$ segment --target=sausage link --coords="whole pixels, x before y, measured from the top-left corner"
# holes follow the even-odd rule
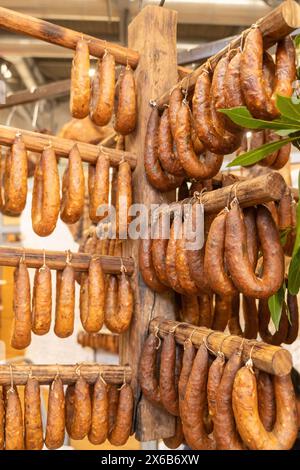
[[[140,383],[143,394],[147,399],[156,405],[161,405],[161,396],[160,392],[159,383],[156,374],[157,348],[157,339],[155,335],[151,333],[146,340],[144,344],[140,360],[139,371]]]
[[[56,156],[52,147],[46,147],[43,151],[35,169],[33,190],[32,197],[32,207],[31,211],[32,225],[34,232],[38,235],[42,237],[50,235],[55,230],[60,208],[60,198],[59,179]]]
[[[158,132],[158,142],[159,160],[164,171],[165,171],[174,175],[180,176],[184,175],[184,170],[176,154],[176,150],[174,147],[170,124],[169,110],[170,109],[166,108],[163,113],[161,117]]]
[[[209,368],[207,384],[207,395],[209,415],[214,424],[214,420],[216,413],[216,398],[221,379],[224,371],[225,363],[225,359],[224,355],[220,352]]]
[[[213,311],[212,300],[212,296],[208,294],[202,294],[198,296],[199,314],[199,321],[198,326],[207,327],[205,328],[210,328],[212,327],[213,319]]]
[[[297,411],[295,395],[290,375],[281,376],[274,376],[274,386],[276,401],[276,420],[272,431],[268,432],[264,427],[259,415],[258,408],[257,387],[255,375],[246,367],[242,367],[237,374],[234,383],[232,398],[234,414],[239,434],[248,448],[252,450],[287,450],[292,447],[296,439],[298,432],[298,426]]]
[[[75,384],[69,384],[66,389],[65,398],[65,424],[66,430],[69,436],[72,438],[72,425],[74,413],[75,388]]]
[[[51,270],[45,265],[38,269],[37,269],[35,273],[33,293],[32,304],[32,330],[35,334],[39,335],[43,335],[49,332],[51,323],[52,301],[52,293]]]
[[[88,42],[83,39],[79,39],[76,45],[76,49],[72,65],[71,76],[70,103],[70,111],[73,118],[81,119],[85,117],[89,114],[90,92],[90,79],[89,75],[90,65]]]
[[[65,223],[72,224],[78,221],[83,213],[85,194],[85,189],[84,174],[80,154],[77,145],[74,145],[71,150],[69,155],[68,164],[63,176],[62,191],[61,209],[60,217]]]
[[[211,450],[215,448],[215,444],[213,440],[209,438],[206,432],[203,421],[206,404],[206,392],[208,369],[208,353],[205,345],[201,345],[199,348],[193,363],[192,369],[187,384],[184,401],[182,405],[182,413],[181,415],[185,439],[189,447],[194,450]]]
[[[5,450],[23,450],[24,448],[23,423],[22,410],[20,399],[17,389],[13,388],[9,388],[7,392],[7,398],[5,418]]]
[[[178,386],[178,390],[179,406],[180,416],[182,416],[182,412],[183,404],[185,400],[186,389],[189,377],[192,369],[193,363],[195,357],[196,351],[191,341],[186,341],[184,345],[184,351],[182,361],[182,366],[179,378]]]
[[[131,174],[131,170],[130,166],[128,162],[125,161],[119,164],[117,182],[116,209],[116,220],[117,234],[118,238],[122,239],[127,237],[128,228],[131,218],[129,215],[129,210],[132,204],[132,189]]]
[[[232,121],[223,114],[217,111],[226,107],[225,94],[225,81],[226,73],[230,60],[229,54],[225,54],[218,62],[214,70],[212,79],[211,90],[211,110],[212,122],[216,132],[224,138],[231,142],[234,147],[235,145],[235,151],[240,146],[242,137],[242,131],[235,126],[232,126]]]
[[[177,449],[183,442],[184,438],[181,419],[178,415],[176,418],[175,425],[175,432],[173,436],[166,438],[163,439],[164,445],[170,449]]]
[[[117,92],[118,96],[117,105],[115,111],[115,119],[114,128],[116,132],[122,135],[127,135],[134,131],[136,126],[137,116],[137,108],[136,89],[135,85],[134,74],[130,66],[128,64],[125,69],[121,73]]]
[[[27,153],[23,139],[21,135],[17,133],[13,144],[6,157],[4,180],[4,211],[11,213],[13,215],[19,215],[25,207],[27,195],[27,180],[28,172]]]
[[[88,436],[89,441],[93,444],[96,445],[102,444],[107,439],[108,433],[108,389],[107,385],[100,376],[95,383],[94,386],[92,404],[92,410],[91,427]]]
[[[75,272],[73,266],[69,264],[61,271],[57,271],[56,276],[56,306],[55,319],[54,332],[58,337],[63,338],[70,336],[73,332],[74,328],[75,295]]]
[[[91,97],[89,109],[91,120],[98,126],[105,126],[110,122],[113,112],[114,105],[115,83],[115,59],[113,55],[106,51],[103,56],[98,62],[95,75],[92,81],[91,88]]]
[[[119,398],[119,390],[117,386],[111,385],[110,385],[108,389],[108,432],[110,433],[114,427],[117,415],[118,406]]]
[[[231,305],[230,303],[231,310],[230,319],[229,317],[228,326],[230,334],[240,336],[244,335],[243,334],[240,324],[239,316],[240,304],[240,295],[241,294],[237,293],[236,294],[232,296]]]
[[[193,295],[187,295],[189,296],[182,295],[181,297],[182,309],[181,317],[181,321],[189,323],[197,326],[199,323],[199,310],[198,297]]]
[[[274,170],[278,170],[284,167],[289,160],[290,155],[292,147],[290,142],[279,149],[278,155],[275,161],[272,165],[271,168]]]
[[[153,239],[151,249],[152,258],[153,264],[157,277],[162,284],[169,287],[169,284],[166,272],[166,254],[168,243],[168,239],[158,238],[160,239]]]
[[[276,108],[276,96],[279,95],[286,97],[291,97],[293,93],[293,83],[296,79],[296,56],[294,43],[290,36],[286,36],[281,40],[277,43],[276,58],[276,68],[274,88],[272,97],[272,101],[275,108]]]
[[[257,229],[263,255],[264,265],[263,274],[261,278],[257,278],[252,268],[247,250],[244,249],[246,240],[246,231],[241,210],[237,204],[228,213],[226,220],[225,255],[228,268],[233,281],[238,290],[247,296],[259,298],[266,298],[276,293],[282,284],[284,275],[284,257],[277,229],[268,209],[262,206],[257,209]]]
[[[187,295],[195,295],[199,293],[199,289],[191,277],[188,263],[185,245],[186,245],[185,239],[181,237],[176,240],[176,245],[175,264],[177,275],[178,281],[181,288],[183,292]],[[183,224],[184,227],[184,221]]]
[[[89,385],[81,375],[77,380],[75,385],[74,396],[74,409],[72,422],[71,427],[71,435],[73,439],[78,440],[82,439],[88,434],[91,427],[92,412]]]
[[[139,247],[139,252],[138,256],[139,260],[139,266],[140,272],[145,283],[151,289],[155,292],[161,293],[167,290],[167,286],[162,283],[157,276],[154,268],[151,254],[152,250],[152,245],[153,241],[149,238],[145,238],[140,240]],[[150,238],[150,230],[148,235]]]
[[[102,206],[108,205],[109,191],[109,172],[110,164],[109,160],[106,156],[100,155],[97,160],[96,169],[89,164],[89,217],[93,223],[97,223],[105,217],[105,213],[102,211],[101,215],[97,215],[97,209]]]
[[[245,105],[245,103],[241,87],[240,76],[240,72],[241,52],[237,52],[230,60],[225,74],[224,91],[224,97],[226,108],[231,108],[243,106]],[[232,128],[236,127],[236,128],[240,129],[240,127],[231,122]]]
[[[272,164],[276,161],[278,154],[279,150],[276,150],[268,155],[257,163],[261,166],[269,167],[272,167]],[[264,133],[265,137],[265,143],[271,143],[280,140],[279,136],[270,130],[265,129]]]
[[[245,327],[243,336],[248,339],[256,339],[259,329],[259,325],[258,312],[256,304],[256,300],[252,297],[248,297],[243,295],[243,312],[245,324]]]
[[[237,143],[236,139],[228,138],[227,136],[223,137],[217,133],[212,122],[212,112],[210,96],[211,88],[211,78],[208,73],[203,72],[198,78],[195,87],[193,98],[193,113],[195,129],[200,140],[210,152],[220,155],[228,154],[237,149]]]
[[[291,229],[292,225],[292,198],[291,191],[289,187],[287,187],[280,200],[278,206],[278,228],[283,231],[289,229]]]
[[[129,437],[131,432],[134,402],[132,389],[129,384],[124,384],[120,391],[118,407],[116,419],[112,430],[109,435],[109,442],[113,445],[117,446],[121,446],[125,444]]]
[[[177,417],[179,413],[178,392],[175,382],[176,351],[176,345],[173,333],[169,333],[164,339],[162,343],[161,355],[160,362],[160,373],[159,386],[160,390],[161,402],[165,409],[171,414]]]
[[[239,349],[233,353],[226,364],[216,395],[216,408],[214,420],[214,437],[216,441],[217,450],[242,450],[244,447],[239,435],[236,430],[236,426],[232,406],[232,393],[234,380],[238,370],[241,368],[242,363],[242,359],[241,357],[242,351]]]
[[[268,98],[263,77],[263,40],[261,31],[257,28],[253,28],[249,32],[246,37],[240,64],[240,77],[242,90],[246,105],[250,112],[255,118],[264,119],[271,119],[277,116],[272,115],[273,109],[270,109],[270,100]]]
[[[30,294],[30,283],[28,270],[25,261],[20,261],[19,266],[15,269],[14,274],[13,306],[14,314],[14,318],[11,342],[11,346],[16,349],[24,349],[28,347],[31,341],[31,317]]]
[[[181,294],[185,294],[185,292],[180,285],[176,267],[176,249],[177,241],[175,235],[175,231],[177,227],[175,227],[176,223],[175,224],[175,220],[172,224],[170,231],[170,235],[167,248],[166,257],[166,272],[169,284],[172,288],[172,289]]]
[[[123,270],[117,283],[116,276],[111,276],[107,286],[107,294],[105,302],[105,325],[112,332],[120,334],[126,331],[129,327],[133,312],[133,293],[128,275],[127,276]]]
[[[273,429],[276,417],[275,397],[273,384],[272,377],[268,374],[262,371],[259,371],[257,379],[258,410],[260,418],[264,427],[266,431],[270,431]]]
[[[104,321],[105,285],[105,280],[100,261],[98,258],[91,258],[89,265],[88,275],[86,280],[81,282],[81,295],[84,299],[83,302],[81,298],[80,307],[80,315],[82,324],[85,330],[90,333],[96,333],[101,329]]]
[[[177,124],[175,138],[176,148],[180,162],[189,177],[203,180],[211,178],[217,174],[223,162],[223,157],[218,154],[206,151],[205,156],[198,157],[194,150],[191,135],[191,113],[187,103],[183,102],[177,115]]]
[[[63,385],[62,380],[57,376],[52,383],[50,387],[48,401],[47,423],[46,428],[45,444],[48,449],[55,449],[59,448],[63,445],[64,441],[65,433],[65,402]]]
[[[225,231],[225,227],[227,224],[226,220],[228,216],[226,212],[223,211],[213,220],[208,235],[205,248],[204,263],[204,272],[206,273],[209,284],[213,291],[222,296],[228,296],[232,295],[237,291],[231,279],[225,271],[224,260]],[[226,233],[226,240],[227,238],[227,231]]]
[[[43,447],[43,431],[41,413],[40,388],[38,380],[34,377],[29,377],[26,384],[25,388],[24,397],[24,416],[25,438],[25,446],[26,450],[41,450]]]
[[[215,296],[215,300],[214,313],[212,327],[213,330],[222,331],[224,331],[230,318],[231,310],[232,296],[221,296],[217,294]]]
[[[144,165],[147,178],[151,185],[157,189],[163,192],[169,191],[179,186],[183,182],[183,177],[173,175],[163,171],[159,159],[159,144],[158,139],[159,121],[160,121],[158,109],[155,106],[152,110],[148,121],[145,142]]]

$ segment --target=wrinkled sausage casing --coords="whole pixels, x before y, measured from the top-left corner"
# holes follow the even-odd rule
[[[118,404],[117,413],[114,425],[112,429],[109,434],[109,440],[111,444],[118,446],[124,445],[127,441],[131,433],[132,421],[134,402],[132,389],[129,384],[124,384],[121,388],[119,396],[119,400]]]
[[[32,306],[32,330],[35,334],[39,335],[43,335],[49,332],[51,323],[52,301],[52,294],[51,271],[47,266],[42,266],[41,268],[36,270],[35,274],[33,291]]]
[[[136,90],[133,70],[129,65],[122,71],[117,88],[117,94],[115,114],[115,120],[114,127],[117,132],[122,135],[127,135],[134,131],[136,126],[137,116],[137,107]]]
[[[98,61],[96,72],[92,82],[90,108],[90,117],[95,124],[99,126],[104,126],[108,124],[112,117],[114,104],[115,82],[115,60],[113,55],[106,51],[102,59]]]
[[[9,388],[7,392],[6,412],[5,427],[5,450],[23,450],[24,448],[23,426],[23,422],[22,409],[20,400],[19,395],[17,390],[13,388]]]
[[[41,450],[43,447],[43,432],[41,412],[40,387],[37,379],[33,377],[29,377],[26,384],[25,388],[24,399],[24,409],[25,407],[24,415],[25,437],[25,448],[28,450]]]
[[[14,272],[14,284],[13,303],[14,317],[12,337],[11,342],[11,346],[16,349],[24,349],[29,346],[31,339],[31,316],[30,293],[30,283],[28,270],[24,261],[20,261],[19,265]]]
[[[48,400],[47,423],[46,429],[45,444],[48,449],[56,449],[62,446],[64,441],[65,433],[65,401],[63,385],[62,380],[57,376],[52,383],[50,387]]]
[[[99,377],[94,385],[92,401],[92,410],[91,427],[88,436],[89,441],[93,444],[96,445],[103,443],[106,439],[108,434],[108,388],[106,383]]]
[[[55,320],[54,331],[57,336],[63,338],[70,336],[73,333],[74,327],[75,299],[75,272],[72,265],[68,264],[63,271],[57,271],[56,276],[56,305]]]
[[[85,189],[84,174],[80,154],[76,145],[74,145],[69,155],[68,166],[65,171],[63,177],[62,189],[61,212],[60,217],[65,223],[72,224],[78,221],[82,214],[84,206]]]
[[[86,117],[89,113],[90,93],[90,81],[89,72],[90,68],[89,49],[87,41],[83,39],[79,39],[76,46],[76,49],[72,65],[71,76],[70,101],[70,110],[72,117],[79,119]]]
[[[14,215],[19,215],[25,207],[27,194],[27,180],[28,172],[27,153],[23,139],[21,135],[17,134],[11,149],[7,152],[4,177],[4,210]]]

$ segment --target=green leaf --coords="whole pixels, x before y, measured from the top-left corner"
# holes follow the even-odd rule
[[[298,249],[298,251],[294,254],[290,263],[288,275],[288,288],[289,292],[293,295],[297,295],[299,291],[300,287],[300,249]]]
[[[260,147],[244,153],[240,155],[227,165],[227,167],[238,166],[236,165],[245,166],[251,165],[261,160],[268,155],[275,151],[279,149],[286,144],[295,140],[299,137],[288,137],[288,138],[265,144]]]
[[[276,106],[282,115],[292,120],[300,122],[300,104],[294,104],[291,99],[290,97],[285,97],[280,95],[276,95]]]
[[[279,130],[275,130],[274,132],[278,135],[282,137],[287,137],[285,136],[291,135],[297,132],[299,132],[299,130],[297,129],[283,129]]]
[[[298,36],[295,36],[293,40],[294,40],[294,43],[296,48],[300,48],[300,35],[296,35]]]
[[[285,284],[283,284],[283,286],[272,296],[268,299],[268,304],[271,315],[271,318],[277,332],[278,330],[281,317],[282,309],[283,304],[285,295]]]
[[[244,106],[239,107],[224,109],[220,109],[219,111],[226,115],[235,123],[243,127],[250,129],[276,129],[280,130],[285,129],[290,129],[291,127],[296,130],[300,130],[300,122],[291,123],[289,119],[289,123],[284,120],[279,119],[271,121],[264,120],[253,118],[248,109]]]

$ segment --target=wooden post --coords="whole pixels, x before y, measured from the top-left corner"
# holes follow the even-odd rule
[[[149,5],[144,8],[129,26],[129,46],[140,53],[140,60],[135,72],[138,101],[138,125],[136,131],[130,136],[126,138],[126,150],[137,154],[137,165],[133,175],[133,191],[135,203],[142,203],[150,207],[150,203],[162,203],[174,200],[174,192],[167,194],[162,194],[157,191],[148,183],[145,173],[143,160],[145,136],[148,119],[151,109],[148,101],[163,93],[177,82],[176,35],[177,12],[163,8]],[[147,334],[150,320],[160,314],[165,318],[174,319],[174,296],[170,293],[159,295],[150,290],[143,282],[137,268],[133,278],[133,285],[135,296],[135,311],[130,330],[121,337],[120,351],[122,364],[129,364],[132,370],[132,384],[137,402],[135,422],[136,438],[142,441],[148,441],[170,436],[174,434],[175,426],[174,418],[162,409],[158,409],[143,398],[140,401],[140,391],[138,381],[138,369],[142,346]],[[138,241],[127,242],[127,249],[131,250],[133,258],[137,261],[139,239]]]

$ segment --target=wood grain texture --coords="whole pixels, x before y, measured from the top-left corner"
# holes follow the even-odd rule
[[[138,102],[138,121],[137,128],[134,133],[126,138],[126,149],[138,156],[137,166],[133,174],[133,191],[135,203],[144,203],[149,207],[151,203],[158,203],[169,202],[175,199],[175,191],[163,195],[150,186],[145,175],[143,158],[146,129],[151,109],[148,101],[162,93],[177,82],[176,42],[176,30],[177,12],[155,6],[146,6],[130,25],[128,34],[129,46],[140,52],[140,59],[135,74]],[[132,384],[136,400],[140,400],[140,390],[138,382],[138,369],[142,346],[146,337],[150,320],[155,316],[162,315],[166,318],[174,318],[174,298],[172,293],[156,294],[146,287],[137,270],[133,277],[133,287],[135,295],[135,310],[129,331],[122,336],[120,350],[122,364],[129,364],[132,369]],[[160,438],[169,437],[175,433],[175,419],[165,411],[157,409],[142,397],[136,408],[135,426],[136,436],[139,441],[147,441]],[[138,258],[138,248],[139,240],[127,244],[127,248],[136,261]]]
[[[0,145],[11,146],[13,143],[17,133],[21,133],[26,149],[35,152],[42,152],[45,148],[51,144],[57,156],[68,158],[71,150],[76,143],[82,160],[83,162],[95,164],[99,156],[106,156],[110,161],[110,165],[114,167],[118,166],[121,160],[125,159],[130,165],[132,169],[135,168],[136,158],[133,153],[118,150],[81,142],[69,139],[28,131],[27,130],[10,127],[0,125]]]
[[[267,49],[296,29],[300,27],[300,5],[293,0],[286,0],[265,16],[256,22],[262,32],[264,41],[264,47]],[[247,34],[249,28],[240,35],[234,38],[229,44],[214,55],[209,60],[212,71],[220,59],[228,52],[229,49],[234,49],[240,46],[242,35]],[[206,62],[196,69],[190,74],[183,78],[178,86],[184,89],[192,90],[194,87],[198,77],[206,66]],[[164,104],[168,103],[171,85],[168,90],[159,96],[154,97],[160,108],[162,108]]]
[[[17,267],[21,258],[25,253],[26,266],[29,268],[39,268],[43,265],[44,259],[44,250],[39,250],[18,248],[14,247],[0,246],[0,266],[8,266]],[[122,264],[126,267],[128,276],[132,274],[134,269],[134,262],[132,258],[124,258],[112,256],[100,256],[101,264],[103,271],[107,274],[119,274]],[[46,264],[50,269],[59,270],[63,270],[66,265],[66,252],[52,251],[45,251],[45,258]],[[87,271],[91,257],[89,254],[77,253],[72,253],[71,264],[76,271]]]
[[[130,383],[131,379],[131,371],[129,367],[124,367],[116,365],[104,365],[96,363],[85,363],[80,365],[76,364],[75,365],[53,364],[49,365],[23,364],[16,364],[12,365],[13,381],[15,385],[26,385],[29,374],[32,372],[32,376],[36,378],[41,385],[50,384],[58,374],[64,384],[75,383],[78,378],[78,369],[80,366],[80,374],[88,383],[92,384],[98,379],[100,370],[105,381],[110,384],[122,384],[125,378],[127,383]],[[0,365],[0,385],[10,385],[11,381],[11,370],[9,365]]]
[[[135,69],[139,59],[139,55],[136,51],[126,48],[126,47],[93,37],[43,20],[8,9],[0,7],[0,26],[9,31],[20,33],[54,44],[70,49],[76,49],[77,41],[83,38],[89,43],[89,50],[91,55],[101,58],[107,49],[114,57],[117,63],[125,65],[128,63]]]
[[[197,327],[183,323],[156,318],[150,322],[150,332],[154,332],[157,327],[159,327],[159,336],[162,338],[167,335],[174,326],[179,325],[176,329],[175,334],[176,343],[183,344],[186,339],[188,339],[193,331],[192,340],[193,344],[198,347],[202,344],[206,337],[208,347],[217,353],[221,349],[228,359],[235,350],[243,343],[243,359],[245,363],[249,359],[251,350],[251,356],[255,367],[268,373],[281,376],[288,374],[291,370],[292,366],[292,358],[290,352],[280,347],[274,346],[260,341],[252,340],[247,340],[240,337],[212,330],[202,327]]]
[[[70,79],[62,80],[37,87],[32,90],[24,90],[18,91],[7,96],[5,104],[0,104],[0,109],[4,109],[12,107],[18,105],[26,104],[41,100],[47,98],[53,98],[55,97],[69,95],[70,91]]]

